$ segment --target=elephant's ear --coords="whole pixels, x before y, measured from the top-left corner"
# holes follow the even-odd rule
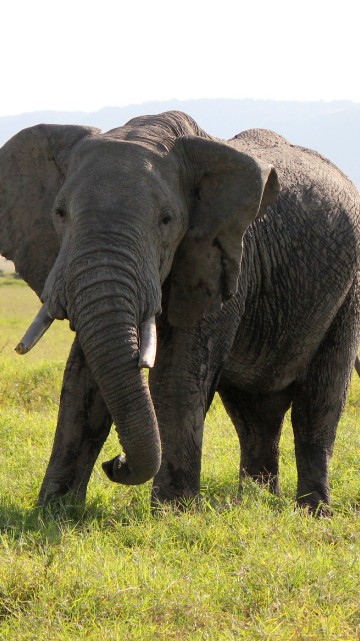
[[[38,125],[21,131],[6,143],[0,150],[0,253],[15,263],[16,270],[39,296],[59,250],[59,241],[51,220],[52,205],[63,180],[70,151],[80,139],[97,131],[89,127],[58,125]]]
[[[264,213],[267,206],[275,201],[280,188],[275,169],[270,165],[262,165],[254,158],[238,151],[225,143],[194,137],[186,137],[179,140],[177,144],[182,145],[190,170],[195,178],[194,187],[194,195],[188,230],[175,255],[171,278],[171,287],[168,311],[169,320],[172,325],[180,327],[190,327],[206,315],[221,309],[221,304],[237,292],[242,252],[242,239],[247,228],[255,219]]]

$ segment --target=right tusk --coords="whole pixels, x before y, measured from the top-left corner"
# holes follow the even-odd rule
[[[22,339],[16,347],[15,350],[18,354],[23,355],[29,352],[40,339],[48,329],[54,320],[50,315],[47,306],[44,304],[41,308]]]
[[[154,365],[156,354],[157,341],[155,317],[154,316],[140,324],[140,354],[138,364],[139,368],[152,368]]]

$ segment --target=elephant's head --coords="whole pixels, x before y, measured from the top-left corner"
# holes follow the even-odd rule
[[[18,272],[37,293],[46,306],[40,315],[40,331],[36,324],[35,334],[39,335],[50,318],[67,319],[77,333],[83,350],[115,423],[126,458],[117,457],[106,473],[114,480],[127,484],[141,483],[155,475],[160,464],[161,451],[156,418],[144,374],[139,367],[139,328],[145,327],[144,335],[154,333],[150,319],[161,312],[161,285],[170,273],[171,288],[168,312],[170,324],[182,327],[194,325],[204,316],[218,309],[227,298],[236,292],[241,259],[243,234],[252,221],[277,197],[278,185],[274,168],[259,164],[257,160],[207,136],[184,114],[172,112],[160,116],[135,119],[124,127],[102,134],[97,129],[73,126],[41,125],[22,131],[0,150],[0,252],[14,261]],[[142,349],[141,364],[151,364],[152,354],[146,355]],[[145,345],[153,351],[151,339]]]

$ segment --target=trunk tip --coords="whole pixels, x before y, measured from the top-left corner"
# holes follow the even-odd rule
[[[15,348],[16,353],[20,355],[23,355],[29,352],[29,348],[24,342],[20,342]]]
[[[109,480],[113,482],[128,485],[139,485],[145,483],[155,476],[160,466],[161,457],[154,461],[152,465],[146,468],[144,467],[135,472],[127,462],[125,456],[117,456],[110,460],[102,463],[102,468]]]
[[[106,475],[111,481],[120,483],[131,484],[126,482],[127,479],[130,475],[130,470],[128,465],[124,456],[117,456],[112,459],[108,461],[102,463],[102,468]]]

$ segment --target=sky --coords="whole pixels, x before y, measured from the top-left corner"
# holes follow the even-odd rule
[[[212,98],[243,98],[312,101],[348,100],[360,103],[359,64],[360,60],[357,5],[355,0],[219,0],[115,0],[2,0],[0,29],[1,83],[0,116],[45,110],[78,111],[96,111],[107,106],[120,106],[158,100]]]

